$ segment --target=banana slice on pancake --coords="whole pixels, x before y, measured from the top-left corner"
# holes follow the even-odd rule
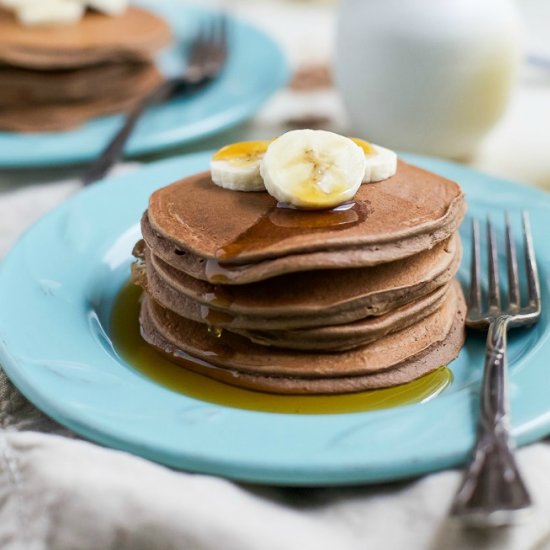
[[[260,170],[267,191],[280,202],[302,209],[321,209],[334,207],[352,199],[362,182],[365,172],[366,161],[363,149],[349,138],[331,132],[320,130],[296,130],[285,133],[270,144],[261,163]]]
[[[362,148],[365,154],[366,165],[363,179],[363,183],[368,183],[381,181],[389,178],[395,175],[397,170],[397,156],[395,152],[389,149],[368,142],[358,138],[351,138],[358,146]]]
[[[222,148],[214,154],[210,162],[210,166],[212,181],[217,185],[226,189],[242,191],[265,191],[264,183],[260,173],[260,163],[271,141],[249,141],[231,144]]]

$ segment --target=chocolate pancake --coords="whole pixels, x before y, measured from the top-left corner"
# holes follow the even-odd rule
[[[294,210],[278,207],[274,198],[265,192],[243,193],[219,188],[212,183],[209,171],[189,177],[154,192],[150,198],[143,238],[156,253],[171,264],[165,256],[166,246],[171,246],[172,257],[176,249],[196,256],[204,262],[212,261],[226,265],[259,264],[267,260],[273,265],[292,257],[296,271],[319,268],[361,267],[394,261],[433,247],[436,243],[447,239],[458,227],[465,209],[463,193],[457,183],[400,161],[397,174],[383,181],[361,186],[349,208],[318,212]],[[269,276],[284,271],[272,267]],[[216,282],[216,275],[207,275],[208,280]],[[166,241],[162,247],[159,242]]]
[[[68,101],[80,101],[98,97],[132,95],[141,90],[144,74],[151,72],[151,65],[147,63],[128,63],[103,63],[83,68],[45,71],[25,69],[4,65],[0,65],[0,108],[25,106],[36,104],[58,104]]]
[[[450,293],[448,298],[438,311],[416,324],[366,346],[346,352],[323,354],[277,350],[254,344],[239,336],[224,332],[219,338],[205,330],[204,326],[182,318],[162,308],[146,297],[143,301],[140,321],[144,338],[161,352],[185,367],[230,384],[273,393],[314,394],[346,393],[403,384],[446,364],[455,358],[463,344],[465,305],[460,287],[453,287],[455,291]]]
[[[35,103],[14,107],[0,108],[0,129],[11,131],[27,132],[64,130],[78,125],[93,117],[124,111],[131,108],[147,93],[160,84],[163,78],[154,65],[146,65],[142,71],[133,78],[133,85],[131,89],[122,86],[113,93],[76,101],[39,104]]]
[[[369,317],[350,323],[292,330],[251,330],[227,328],[226,330],[239,334],[258,344],[280,348],[301,350],[324,351],[339,351],[348,350],[365,345],[394,332],[401,330],[418,322],[434,312],[441,307],[450,289],[446,285],[419,299],[392,310],[382,316]]]
[[[148,318],[154,331],[182,351],[220,367],[248,373],[276,376],[292,376],[297,375],[305,377],[341,376],[369,374],[389,369],[428,348],[436,342],[444,340],[454,321],[458,310],[462,310],[463,297],[459,286],[454,284],[443,304],[436,312],[410,327],[384,337],[370,344],[346,352],[330,353],[303,352],[268,347],[252,343],[246,338],[227,331],[209,331],[205,325],[191,321],[175,314],[146,297],[143,301],[144,321]],[[147,341],[149,332],[142,326],[144,336]]]
[[[170,28],[163,19],[143,9],[134,6],[127,9],[122,15],[114,17],[105,15],[89,10],[80,22],[69,25],[58,25],[39,27],[26,27],[20,24],[10,12],[0,9],[0,60],[15,66],[42,69],[72,68],[119,60],[135,61],[140,60],[150,60],[155,51],[168,43],[170,36]]]
[[[457,271],[461,256],[460,238],[453,236],[448,240],[437,244],[434,248],[402,260],[373,267],[330,271],[316,271],[293,273],[246,285],[214,285],[194,278],[173,268],[157,257],[146,247],[141,253],[146,265],[146,283],[148,291],[158,303],[181,315],[199,322],[209,322],[220,327],[230,326],[236,329],[291,329],[348,323],[374,315],[380,315],[430,293],[439,287],[448,283]]]
[[[352,322],[303,328],[258,329],[262,325],[270,324],[271,319],[250,319],[247,328],[235,327],[231,316],[223,313],[211,310],[187,298],[182,299],[174,290],[162,297],[167,299],[165,303],[158,301],[155,292],[150,290],[154,283],[141,268],[135,267],[133,271],[134,282],[145,289],[154,300],[161,306],[188,319],[216,328],[222,327],[226,330],[242,335],[259,344],[292,349],[335,350],[350,349],[367,343],[381,336],[401,329],[432,313],[442,303],[448,290],[448,285],[441,286],[432,292],[415,300],[394,308],[382,315],[365,317]],[[295,325],[296,321],[290,317],[289,325]],[[280,327],[284,326],[281,319],[277,319]],[[174,302],[177,302],[178,310],[174,309]],[[174,299],[170,300],[170,294]]]

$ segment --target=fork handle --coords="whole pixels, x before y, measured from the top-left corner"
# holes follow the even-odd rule
[[[507,329],[509,318],[505,316],[496,318],[490,325],[488,332],[480,406],[479,424],[474,452],[452,506],[451,515],[458,517],[469,523],[484,526],[508,525],[516,523],[533,505],[526,487],[521,477],[514,455],[514,444],[510,434],[510,420],[508,398],[507,351]]]
[[[176,79],[169,79],[164,81],[139,101],[139,103],[127,114],[123,125],[113,137],[97,159],[88,168],[81,179],[82,184],[85,186],[103,178],[110,170],[122,157],[126,143],[136,124],[146,110],[152,105],[161,101],[165,98],[171,95],[177,84]]]

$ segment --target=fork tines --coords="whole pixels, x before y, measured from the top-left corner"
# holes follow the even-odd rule
[[[201,66],[202,76],[214,76],[218,72],[225,61],[227,55],[228,43],[228,21],[227,17],[223,12],[216,16],[208,16],[202,24],[189,53],[189,59],[188,61],[190,66],[197,65]]]
[[[498,315],[509,315],[516,318],[523,324],[536,321],[540,315],[541,303],[539,278],[528,214],[523,210],[522,217],[527,295],[527,303],[522,307],[521,303],[520,282],[516,246],[509,214],[505,213],[505,233],[508,282],[508,290],[507,307],[504,311],[501,305],[501,291],[499,281],[498,247],[495,229],[488,215],[486,224],[487,230],[488,274],[487,297],[488,308],[484,309],[482,301],[481,265],[480,224],[477,219],[472,219],[472,253],[468,321],[473,324],[483,324]]]

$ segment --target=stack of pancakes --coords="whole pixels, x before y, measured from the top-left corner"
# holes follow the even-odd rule
[[[0,9],[0,129],[15,131],[40,131],[63,130],[80,124],[92,117],[125,110],[160,83],[161,77],[153,62],[154,53],[170,39],[170,29],[162,19],[142,9],[130,7],[122,15],[113,17],[89,10],[79,23],[64,26],[26,27],[20,24],[10,12]]]
[[[143,239],[135,247],[134,281],[145,289],[140,320],[143,338],[157,349],[185,367],[235,385],[277,393],[343,393],[403,384],[454,360],[463,342],[465,307],[461,289],[454,278],[461,259],[461,245],[457,230],[465,211],[464,195],[456,183],[400,161],[396,175],[384,181],[361,186],[353,203],[330,211],[311,212],[281,208],[268,193],[243,193],[215,187],[206,171],[153,192],[142,222]]]

